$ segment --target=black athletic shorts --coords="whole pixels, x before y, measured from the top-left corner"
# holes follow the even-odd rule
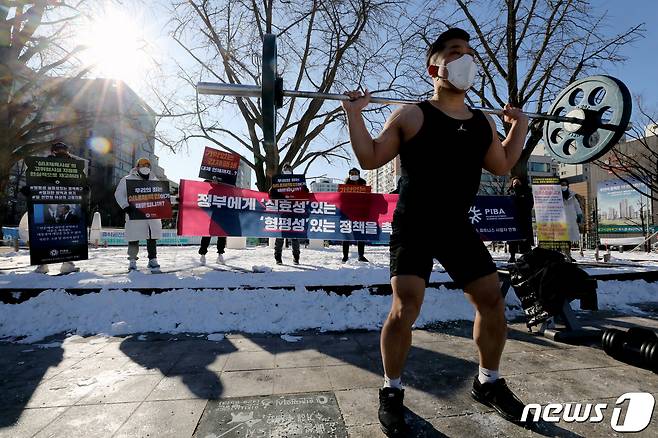
[[[453,280],[462,288],[473,281],[497,271],[496,266],[479,235],[466,218],[451,221],[439,220],[430,224],[423,225],[420,221],[409,218],[402,218],[396,214],[393,221],[390,242],[390,274],[391,278],[398,275],[413,275],[423,278],[427,287],[432,270],[434,258],[438,260]]]

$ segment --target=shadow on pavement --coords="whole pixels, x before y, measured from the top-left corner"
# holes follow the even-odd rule
[[[180,376],[182,383],[196,396],[203,399],[214,400],[219,399],[222,393],[222,385],[219,375],[221,371],[221,364],[217,370],[209,368],[219,358],[237,350],[232,344],[225,339],[218,342],[195,339],[171,341],[166,339],[168,335],[151,334],[147,343],[141,340],[135,335],[129,336],[121,342],[120,350],[135,363],[147,370],[156,369],[164,376]],[[177,338],[184,336],[179,334]]]
[[[2,356],[0,360],[0,428],[9,427],[16,424],[29,401],[40,384],[50,367],[55,367],[62,361],[64,351],[61,345],[47,348],[41,348],[36,346],[59,342],[57,339],[49,338],[36,344],[2,344]]]

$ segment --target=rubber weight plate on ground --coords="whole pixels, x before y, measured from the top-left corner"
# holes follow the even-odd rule
[[[275,147],[276,141],[276,90],[277,68],[277,56],[276,37],[272,34],[265,34],[263,38],[262,67],[261,77],[262,85],[262,112],[264,145],[266,150]]]
[[[609,151],[622,137],[628,126],[632,110],[632,99],[628,88],[619,80],[613,77],[600,75],[588,77],[574,82],[562,91],[550,108],[549,114],[578,118],[584,121],[581,125],[564,122],[546,121],[544,127],[544,141],[548,152],[561,163],[575,164],[593,161]]]

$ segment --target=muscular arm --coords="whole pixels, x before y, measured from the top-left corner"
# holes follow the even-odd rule
[[[495,123],[491,117],[486,115],[493,133],[493,140],[484,159],[484,163],[483,167],[488,171],[495,175],[507,175],[519,159],[527,136],[528,124],[527,117],[524,116],[511,120],[512,126],[507,136],[502,142],[498,137]],[[520,110],[513,109],[518,112]]]
[[[388,118],[380,135],[374,139],[370,135],[366,127],[360,110],[346,109],[349,133],[352,147],[361,167],[366,170],[377,169],[390,161],[398,155],[402,136],[401,121],[409,111],[411,111],[410,107],[399,107]]]

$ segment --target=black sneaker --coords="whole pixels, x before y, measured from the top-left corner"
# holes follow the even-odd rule
[[[299,263],[299,259],[294,259],[293,262],[295,265],[299,265],[300,261]]]
[[[363,262],[368,263],[369,261],[368,259],[363,256],[359,256],[358,260],[359,262]]]
[[[346,256],[345,255],[342,259],[342,263],[346,263],[348,261],[348,257]]]
[[[471,394],[474,399],[479,402],[496,410],[500,416],[509,421],[520,424],[525,404],[508,388],[504,379],[500,378],[491,383],[480,383],[477,375],[474,380],[473,387]]]
[[[282,259],[278,258],[275,259],[277,265],[281,265],[283,264]]]
[[[391,437],[404,437],[408,431],[404,416],[404,408],[403,404],[404,394],[404,390],[395,388],[381,388],[379,391],[379,405],[378,416],[380,423],[380,427],[386,436]]]

